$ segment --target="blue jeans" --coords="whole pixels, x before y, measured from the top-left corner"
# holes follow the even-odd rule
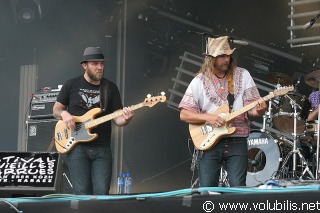
[[[79,195],[105,195],[109,194],[112,172],[112,156],[111,149],[109,145],[95,145],[94,142],[90,142],[86,143],[78,143],[71,152],[69,152],[66,156],[70,173],[71,182],[73,186],[73,193]]]
[[[247,152],[247,138],[223,138],[211,149],[207,151],[204,151],[199,163],[199,173],[200,187],[217,187],[219,183],[220,174],[222,164],[227,172],[230,186],[233,187],[246,185],[247,165],[248,161]]]

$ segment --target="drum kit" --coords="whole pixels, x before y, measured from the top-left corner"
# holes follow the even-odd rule
[[[248,157],[247,186],[257,186],[271,179],[287,179],[318,180],[319,170],[319,125],[320,111],[318,114],[318,120],[308,121],[307,118],[311,110],[311,105],[307,97],[296,92],[273,98],[269,102],[268,109],[263,118],[263,124],[261,130],[252,130],[248,138]],[[293,81],[289,75],[277,72],[273,72],[269,74],[267,81],[276,87],[293,85]],[[313,88],[320,88],[320,69],[306,75],[304,79],[305,83]]]

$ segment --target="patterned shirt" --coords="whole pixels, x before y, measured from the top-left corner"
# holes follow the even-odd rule
[[[320,99],[320,92],[319,90],[317,91],[312,92],[309,96],[309,100],[311,104],[311,106],[313,110],[317,108],[318,108]]]
[[[228,89],[227,80],[222,86],[219,78],[209,78],[204,75],[200,73],[192,80],[187,89],[179,105],[179,109],[186,109],[194,112],[203,113],[213,113],[216,109],[223,104],[228,104]],[[250,74],[247,70],[243,68],[238,67],[235,69],[234,80],[234,101],[232,109],[234,111],[236,111],[244,106],[249,104],[254,101],[260,98],[259,92]],[[233,126],[237,129],[235,133],[227,137],[247,137],[250,132],[250,122],[248,118],[247,113],[243,113],[235,118],[232,123],[229,124],[229,126]]]

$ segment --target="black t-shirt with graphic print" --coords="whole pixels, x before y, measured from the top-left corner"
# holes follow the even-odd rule
[[[91,84],[85,80],[84,76],[82,75],[75,78],[68,80],[62,87],[57,98],[57,101],[68,107],[68,111],[71,115],[76,116],[82,116],[91,109],[96,108],[100,108],[100,95],[99,86]],[[123,108],[118,87],[113,82],[109,81],[108,90],[108,103],[106,111],[96,116],[96,118],[109,114],[115,111]],[[99,125],[91,130],[92,133],[98,133],[98,138],[93,143],[106,143],[110,144],[111,134],[111,121],[107,121]]]

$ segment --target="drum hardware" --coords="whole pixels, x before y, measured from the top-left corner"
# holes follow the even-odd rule
[[[307,121],[306,124],[306,128],[304,132],[299,136],[299,139],[301,142],[311,146],[316,145],[316,143],[318,135],[318,120],[313,120],[311,121]]]
[[[310,169],[308,163],[302,154],[299,148],[298,150],[293,150],[290,152],[288,154],[283,162],[283,164],[279,171],[285,171],[286,175],[288,173],[288,169],[286,166],[289,161],[290,156],[293,154],[294,157],[294,154],[298,154],[301,164],[301,166],[303,170],[301,174],[302,175],[298,177],[296,170],[296,162],[293,157],[293,167],[292,174],[291,178],[303,179],[302,178],[307,172],[309,175],[310,179],[315,179],[315,178]],[[279,173],[278,175],[273,177],[272,179],[278,179],[280,178]]]
[[[282,168],[285,167],[288,162],[288,160],[291,156],[292,154],[293,158],[293,165],[292,170],[293,178],[297,177],[296,168],[297,167],[296,164],[297,154],[298,154],[300,158],[300,156],[304,157],[303,156],[297,153],[301,152],[297,149],[297,107],[299,107],[301,108],[296,102],[289,97],[290,98],[292,102],[290,103],[293,105],[294,111],[294,124],[293,141],[293,148],[292,150],[286,157],[287,160],[285,160],[282,166]],[[306,160],[304,158],[302,159]],[[301,158],[300,160],[302,160]]]
[[[265,132],[266,128],[266,124],[268,119],[271,119],[272,107],[272,102],[271,99],[268,103],[268,109],[264,115],[263,116],[263,125],[261,131],[264,132]]]
[[[261,131],[271,133],[275,135],[279,138],[283,137],[288,139],[293,140],[293,138],[291,134],[284,132],[280,131],[277,129],[273,128],[270,126],[266,126],[266,129],[261,129],[263,128],[263,124],[259,123],[255,121],[252,121],[251,124],[256,127],[259,128],[260,128]],[[255,129],[257,128],[252,128]]]
[[[288,146],[289,144],[289,147],[293,147],[294,146],[293,142],[288,139],[284,137],[280,137],[280,139],[279,137],[280,141],[284,141]]]
[[[292,137],[293,135],[293,140],[292,142],[286,138],[284,137],[280,137],[279,139],[284,142],[291,147],[291,151],[287,154],[279,172],[275,173],[272,178],[283,178],[286,176],[284,175],[289,175],[289,170],[290,166],[288,165],[290,157],[292,156],[292,172],[290,178],[296,178],[300,179],[301,178],[307,173],[309,174],[309,178],[313,178],[314,180],[314,177],[308,165],[308,163],[304,157],[300,150],[301,149],[297,147],[298,143],[297,137],[297,133],[298,125],[297,127],[298,115],[297,111],[298,107],[302,111],[302,107],[293,99],[289,96],[284,96],[289,99],[291,107],[294,109],[293,118],[294,116],[293,123],[293,130]],[[297,156],[298,156],[301,163],[301,169],[303,169],[301,176],[298,176],[297,171]]]
[[[301,76],[300,74],[296,82],[295,87],[295,92],[297,92],[297,94],[300,90],[300,86]]]
[[[315,70],[317,71],[314,71],[305,76],[304,81],[305,79],[305,83],[314,88],[318,88],[320,92],[320,70]],[[316,179],[319,179],[319,175],[320,171],[319,170],[320,167],[319,162],[320,164],[319,160],[320,136],[320,104],[319,102],[318,109],[319,109],[318,114],[318,126],[317,130],[318,132],[317,136],[316,161]]]
[[[285,96],[290,99],[290,102],[293,107],[295,106],[299,107],[300,111],[302,109],[300,105],[297,103],[290,97],[286,94]]]
[[[289,133],[291,134],[294,130],[294,104],[296,104],[297,108],[297,133],[300,134],[304,132],[305,130],[305,121],[307,118],[311,105],[307,97],[304,96],[296,93],[289,93],[279,99],[278,102],[277,106],[274,111],[272,120],[275,127],[283,132]]]
[[[286,86],[293,85],[293,81],[291,77],[288,75],[278,72],[273,72],[269,73],[267,81],[274,85],[279,84],[283,86]]]
[[[286,146],[287,150],[281,150],[281,154],[286,151],[285,160],[284,162],[282,157],[273,156],[273,160],[281,163],[281,169],[275,169],[277,168],[270,169],[270,163],[269,159],[271,156],[264,146],[262,141],[261,147],[257,147],[262,149],[256,152],[248,151],[248,161],[247,186],[254,184],[256,185],[268,179],[279,178],[281,174],[283,178],[300,178],[308,176],[309,179],[315,179],[314,175],[309,168],[308,162],[301,151],[297,146],[297,136],[305,131],[305,122],[311,105],[306,97],[295,93],[275,98],[269,101],[269,106],[267,111],[263,117],[262,127],[253,121],[252,124],[258,127],[261,127],[260,132],[266,132],[270,131],[278,135],[282,135],[276,143],[279,147]],[[277,88],[281,84],[291,83],[290,77],[278,73],[270,77],[276,78],[278,80],[272,79],[272,83],[277,83]],[[268,121],[271,117],[273,121],[277,119],[276,127],[283,132],[280,132],[267,126]],[[280,109],[279,113],[274,116],[273,115],[272,105],[277,109]],[[266,174],[265,168],[267,167],[272,173],[270,176]],[[248,148],[251,146],[249,144],[251,133],[248,139]],[[301,160],[297,166],[297,158]],[[299,169],[299,175],[298,177],[297,168]],[[292,138],[293,142],[287,138]],[[293,175],[290,176],[291,169]],[[317,161],[317,166],[320,166],[320,165]],[[312,162],[312,166],[316,165]],[[292,159],[292,164],[289,160]],[[290,124],[291,126],[289,126],[285,124]],[[292,135],[287,135],[286,133],[290,134]],[[279,166],[277,163],[275,166]],[[314,171],[319,171],[318,169]]]

